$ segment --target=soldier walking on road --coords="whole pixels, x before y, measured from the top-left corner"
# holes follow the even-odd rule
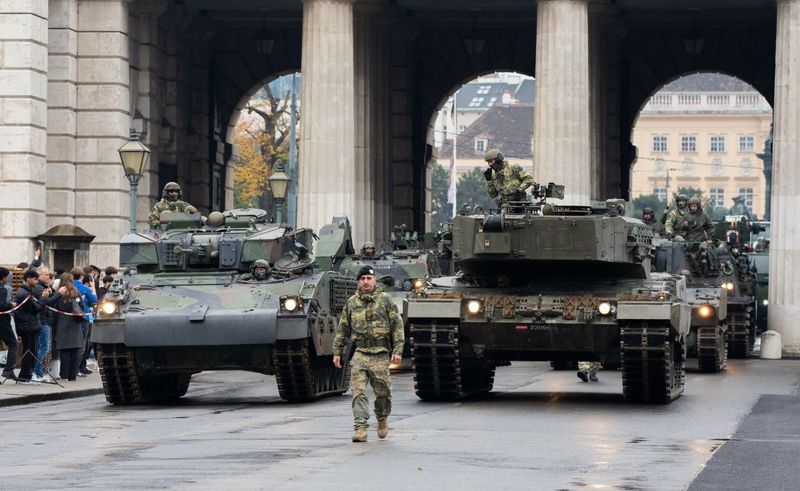
[[[528,173],[519,165],[509,163],[505,161],[501,152],[496,149],[490,149],[485,154],[485,160],[489,166],[484,172],[484,176],[488,182],[487,186],[489,196],[497,199],[501,205],[511,201],[524,201],[526,198],[525,190],[534,184],[533,177]]]
[[[174,182],[169,182],[164,187],[162,191],[162,199],[156,203],[148,217],[148,221],[151,228],[157,228],[160,223],[160,217],[161,213],[166,211],[173,212],[180,212],[195,213],[199,210],[187,202],[181,200],[182,194],[180,185]]]
[[[601,367],[601,363],[594,361],[579,361],[578,364],[579,372],[578,370],[577,375],[583,382],[587,382],[590,380],[594,382],[598,382],[597,372]]]
[[[355,344],[355,354],[350,362],[351,374],[352,405],[355,432],[352,438],[352,442],[366,442],[369,413],[369,401],[365,392],[367,381],[371,384],[375,397],[374,409],[378,424],[377,433],[380,438],[385,438],[388,433],[388,417],[391,411],[391,396],[390,362],[401,363],[404,343],[404,335],[402,319],[390,296],[376,287],[376,277],[374,269],[370,266],[360,268],[357,277],[359,285],[356,294],[349,298],[341,314],[338,328],[333,345],[333,364],[338,368],[342,368],[342,356],[345,345],[348,340]]]

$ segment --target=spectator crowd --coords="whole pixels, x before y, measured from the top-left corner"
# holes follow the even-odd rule
[[[92,373],[92,347],[90,343],[91,332],[99,299],[103,298],[118,272],[112,265],[102,271],[95,266],[76,267],[69,271],[56,269],[52,271],[41,262],[38,249],[32,262],[18,264],[15,270],[22,271],[21,282],[14,292],[13,272],[0,266],[0,366],[3,366],[0,382],[11,380],[24,384],[53,382],[53,378],[72,381]],[[19,364],[19,373],[14,372]],[[18,361],[18,351],[22,357]]]

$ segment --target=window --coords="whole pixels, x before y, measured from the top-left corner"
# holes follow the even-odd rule
[[[476,137],[475,142],[475,151],[478,152],[485,152],[486,150],[486,146],[487,140],[485,139],[477,139]]]
[[[690,135],[692,136],[681,136],[681,152],[692,152],[692,153],[697,151],[696,142],[696,136]]]
[[[739,196],[744,197],[744,204],[749,210],[753,210],[752,209],[754,202],[754,193],[752,188],[739,188]]]
[[[653,138],[653,152],[656,153],[663,152],[667,152],[667,136],[663,135],[654,135]]]
[[[482,85],[478,88],[477,93],[478,94],[480,95],[484,94],[488,94],[489,90],[490,90],[491,86],[487,85]]]
[[[481,106],[484,100],[484,97],[474,97],[469,104],[469,107],[477,107]]]
[[[710,188],[710,202],[713,207],[724,207],[725,192],[724,188]]]
[[[653,188],[653,194],[657,196],[659,200],[664,201],[668,200],[667,199],[667,188],[663,187],[656,187],[658,188]]]
[[[739,136],[739,152],[754,152],[754,136]]]
[[[717,135],[718,136],[711,136],[710,141],[710,151],[714,153],[720,153],[725,152],[725,137]]]
[[[459,125],[458,126],[458,132],[459,134],[465,130],[466,129],[466,125],[461,124]]]

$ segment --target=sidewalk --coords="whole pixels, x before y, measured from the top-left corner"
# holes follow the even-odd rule
[[[17,384],[14,380],[0,378],[4,382],[0,387],[0,407],[28,404],[47,401],[80,397],[103,393],[102,384],[99,371],[94,368],[94,372],[86,377],[78,377],[76,381],[57,380],[63,387],[50,383]]]

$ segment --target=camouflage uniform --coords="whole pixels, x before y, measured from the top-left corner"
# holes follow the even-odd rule
[[[662,233],[662,224],[653,216],[650,220],[644,219],[643,220],[644,223],[650,226],[653,230],[654,234],[659,235]]]
[[[344,357],[343,349],[348,338],[356,345],[356,351],[350,363],[351,369],[351,387],[353,395],[352,407],[355,428],[368,427],[369,411],[369,402],[365,391],[368,380],[372,386],[375,397],[374,410],[378,420],[386,419],[391,411],[391,383],[389,367],[391,354],[402,355],[404,343],[403,321],[391,297],[377,287],[372,293],[366,293],[358,290],[356,294],[349,298],[341,314],[338,328],[333,345],[333,353]]]
[[[682,235],[687,242],[701,242],[710,237],[706,232],[714,229],[714,225],[706,213],[699,209],[695,212],[688,212],[684,214],[681,220],[674,225],[674,230],[676,234]]]
[[[491,180],[487,183],[489,196],[496,199],[502,204],[508,201],[518,201],[525,200],[525,190],[533,184],[533,177],[518,164],[512,164],[508,162],[503,162],[501,170],[493,170]]]
[[[669,213],[665,225],[665,232],[667,236],[672,236],[676,235],[676,225],[682,222],[685,215],[689,212],[685,207],[684,209],[678,208],[673,208]]]
[[[163,198],[155,204],[148,217],[148,221],[151,228],[157,228],[160,223],[160,214],[165,211],[176,212],[186,212],[190,207],[194,211],[194,207],[190,204],[184,201],[178,200],[172,201],[165,198]]]
[[[601,368],[601,363],[596,361],[578,361],[578,367],[580,371],[584,371],[588,374],[595,373]]]

